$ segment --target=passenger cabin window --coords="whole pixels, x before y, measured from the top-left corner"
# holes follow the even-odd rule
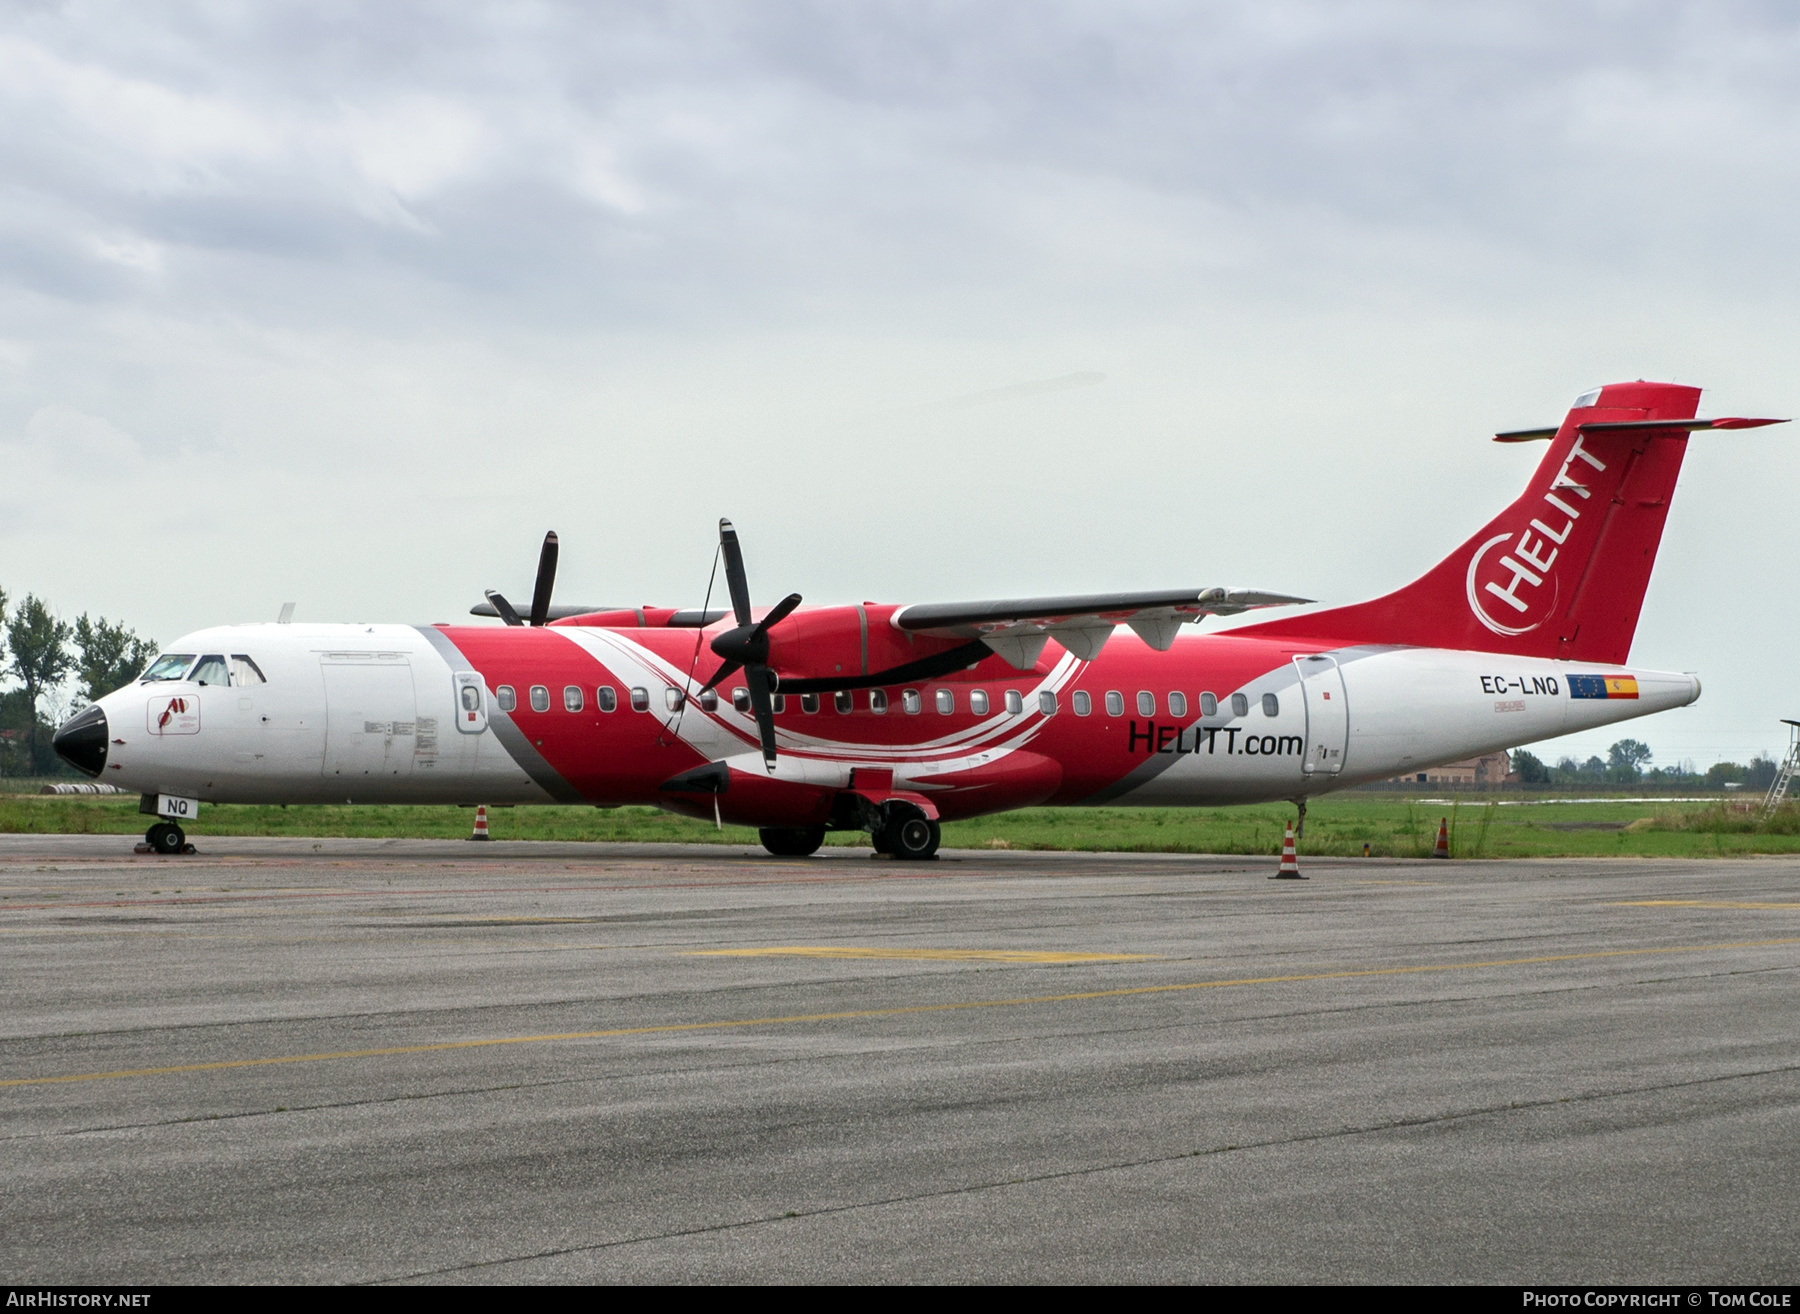
[[[550,704],[549,692],[547,686],[535,685],[530,687],[529,694],[530,706],[534,712],[542,713],[548,711]]]
[[[1233,716],[1248,716],[1249,705],[1247,696],[1242,693],[1233,693],[1230,702]]]
[[[1216,716],[1218,712],[1218,702],[1216,696],[1210,692],[1202,692],[1200,696],[1200,709],[1202,716],[1209,717]]]
[[[1280,709],[1277,695],[1273,693],[1265,693],[1261,699],[1263,714],[1268,717],[1278,717]]]
[[[1077,690],[1072,695],[1072,706],[1074,713],[1078,716],[1087,716],[1091,714],[1092,706],[1091,697],[1087,690]]]
[[[463,710],[472,714],[480,711],[481,690],[478,686],[470,684],[460,686],[459,697]]]
[[[1137,710],[1140,716],[1150,717],[1155,714],[1155,699],[1153,694],[1147,691],[1139,691],[1136,697]]]
[[[707,690],[700,694],[698,700],[703,710],[707,712],[715,712],[718,707],[718,698],[716,690]]]
[[[915,689],[905,689],[902,695],[903,708],[906,714],[919,714],[922,709],[922,701],[920,692]]]
[[[231,658],[231,683],[237,686],[246,686],[266,683],[266,679],[254,660],[246,654],[233,654]]]
[[[229,683],[228,669],[223,655],[207,655],[202,657],[190,679],[197,684],[223,686]]]
[[[647,712],[649,708],[649,694],[646,688],[634,687],[630,691],[630,701],[632,709],[636,712]]]
[[[773,694],[771,701],[773,714],[778,715],[784,714],[786,710],[787,700],[786,695],[778,694]]]
[[[801,694],[801,707],[803,712],[807,714],[815,714],[819,711],[820,705],[819,695],[815,693]]]
[[[1054,716],[1057,712],[1057,696],[1054,691],[1042,690],[1038,696],[1039,711],[1044,716]]]
[[[578,713],[582,711],[584,706],[584,699],[582,687],[577,686],[565,686],[563,693],[563,702],[566,711],[570,713]]]
[[[1005,704],[1007,713],[1011,715],[1020,715],[1023,710],[1023,701],[1020,692],[1016,690],[1007,690],[1005,694]]]
[[[834,709],[841,714],[850,714],[853,709],[853,694],[848,691],[839,691],[834,696]]]
[[[672,688],[665,688],[665,708],[671,712],[678,712],[682,710],[685,704],[685,695],[683,691]]]
[[[497,705],[502,712],[511,713],[516,709],[516,694],[514,686],[503,684],[498,686],[495,691]]]
[[[1117,691],[1107,691],[1105,695],[1105,708],[1108,715],[1117,717],[1124,715],[1124,702],[1122,694]]]
[[[596,689],[596,700],[599,710],[603,713],[611,713],[615,711],[617,706],[617,700],[616,691],[610,686],[601,686]]]
[[[194,661],[195,654],[163,654],[148,668],[140,678],[140,682],[148,682],[180,680]]]
[[[941,714],[948,715],[955,712],[955,696],[953,690],[946,688],[941,688],[936,691],[935,698],[936,709]]]
[[[1187,716],[1187,702],[1185,694],[1181,692],[1171,692],[1168,696],[1168,706],[1170,715],[1177,718],[1181,718]]]
[[[750,697],[747,688],[741,686],[732,688],[731,695],[732,708],[741,713],[748,713],[752,710]]]
[[[989,710],[989,694],[984,690],[977,689],[970,692],[970,711],[976,715],[985,716]]]
[[[870,692],[870,711],[877,715],[885,714],[888,708],[888,698],[885,691],[877,689]]]

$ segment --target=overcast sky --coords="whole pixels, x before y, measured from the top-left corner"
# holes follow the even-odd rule
[[[456,620],[487,586],[525,595],[545,528],[563,539],[560,601],[698,605],[723,514],[738,523],[759,601],[929,600],[1169,585],[1245,584],[1348,603],[1417,575],[1519,492],[1540,450],[1490,444],[1494,429],[1553,424],[1584,388],[1636,376],[1704,385],[1703,415],[1800,413],[1795,200],[1800,197],[1800,14],[1777,4],[809,3],[678,4],[10,3],[0,24],[0,588],[126,621],[160,641],[205,624],[272,618],[287,599],[308,619]],[[1798,431],[1778,428],[1694,439],[1632,655],[1637,664],[1702,673],[1704,700],[1633,727],[1665,762],[1778,750],[1799,623],[1792,567]],[[1617,731],[1550,746],[1602,753]]]

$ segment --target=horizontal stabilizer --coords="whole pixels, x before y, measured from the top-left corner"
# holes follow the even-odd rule
[[[1584,423],[1577,426],[1582,433],[1620,433],[1683,430],[1687,431],[1748,429],[1789,422],[1784,419],[1737,417],[1722,417],[1713,419],[1616,421]],[[1498,433],[1493,437],[1496,442],[1511,443],[1553,439],[1560,430],[1556,426]]]

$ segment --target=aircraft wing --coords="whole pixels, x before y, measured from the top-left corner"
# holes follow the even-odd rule
[[[1170,649],[1181,624],[1197,622],[1206,615],[1232,615],[1256,608],[1307,603],[1310,599],[1251,589],[1215,587],[1206,589],[1129,592],[904,606],[893,614],[889,622],[901,631],[940,637],[979,640],[1020,670],[1031,668],[1052,636],[1079,659],[1094,660],[1117,624],[1125,624],[1158,652]]]

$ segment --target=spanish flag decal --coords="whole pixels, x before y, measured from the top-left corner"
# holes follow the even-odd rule
[[[1621,674],[1604,676],[1592,675],[1573,675],[1568,678],[1570,697],[1577,699],[1636,699],[1640,696],[1635,676]]]

